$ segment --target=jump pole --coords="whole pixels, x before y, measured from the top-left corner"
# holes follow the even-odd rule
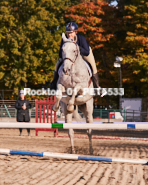
[[[138,124],[138,122],[135,124],[132,123],[134,122],[130,122],[126,124],[97,124],[89,123],[83,124],[75,123],[77,124],[71,123],[62,123],[64,124],[58,123],[34,123],[14,122],[0,122],[0,128],[52,128],[69,129],[97,129],[115,129],[137,129],[148,130],[148,125],[146,121],[145,124]]]
[[[7,149],[0,149],[0,154],[7,155],[24,155],[33,156],[44,157],[55,158],[74,160],[80,160],[91,161],[95,161],[114,162],[127,163],[140,164],[146,164],[147,166],[148,162],[147,160],[139,159],[132,159],[116,158],[109,158],[98,156],[79,155],[73,154],[58,153],[46,152],[39,152],[23,151],[19,151]]]

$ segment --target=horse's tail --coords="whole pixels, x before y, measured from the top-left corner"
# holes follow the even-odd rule
[[[73,115],[76,121],[82,121],[82,118],[78,112],[78,107],[79,106],[75,105],[76,106],[74,110]]]

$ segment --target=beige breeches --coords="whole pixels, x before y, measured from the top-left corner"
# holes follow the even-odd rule
[[[90,52],[88,56],[83,56],[84,60],[86,60],[89,64],[90,62],[91,67],[92,65],[93,74],[96,74],[97,72],[97,70],[94,57],[92,51],[91,47],[88,48],[90,48]]]
[[[91,46],[90,48],[90,52],[88,56],[83,56],[84,60],[85,60],[89,63],[90,63],[91,66],[93,71],[93,74],[96,74],[97,72],[97,70],[94,57],[92,51]],[[55,69],[56,73],[59,65],[62,61],[62,60],[60,57],[56,64]]]

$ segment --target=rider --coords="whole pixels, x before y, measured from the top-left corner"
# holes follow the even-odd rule
[[[93,73],[92,78],[93,83],[94,87],[95,88],[99,88],[99,82],[97,70],[94,57],[90,46],[88,44],[84,36],[77,34],[78,29],[78,25],[77,24],[73,22],[69,22],[66,26],[65,30],[67,38],[68,38],[76,42],[78,45],[80,49],[80,53],[82,56],[84,60],[85,60],[91,65]],[[52,89],[56,90],[57,88],[57,83],[59,75],[58,74],[58,69],[60,65],[62,62],[62,53],[63,39],[62,39],[59,52],[59,59],[57,63],[56,64],[54,74],[53,81],[51,82],[50,89]]]

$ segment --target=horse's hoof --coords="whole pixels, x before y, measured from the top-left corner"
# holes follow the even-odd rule
[[[56,105],[53,105],[52,110],[55,112],[59,111],[57,110],[59,109],[54,106]]]
[[[67,114],[71,114],[72,112],[67,110]]]
[[[68,105],[67,107],[67,111],[71,113],[74,112],[74,105]]]

